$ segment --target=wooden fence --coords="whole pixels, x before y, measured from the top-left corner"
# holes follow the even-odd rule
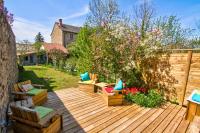
[[[175,89],[176,97],[177,98],[176,100],[179,104],[183,105],[187,105],[187,99],[188,97],[194,89],[196,89],[200,90],[200,49],[184,49],[180,50],[171,50],[173,51],[169,56],[168,61],[170,65],[170,73],[173,77],[175,80],[174,84],[171,87]]]

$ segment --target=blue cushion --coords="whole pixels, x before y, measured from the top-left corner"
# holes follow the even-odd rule
[[[123,88],[123,84],[122,80],[119,80],[117,84],[115,85],[114,90],[122,90]]]
[[[198,102],[200,102],[200,94],[195,93],[192,97],[192,100]]]
[[[80,75],[82,81],[86,81],[90,80],[89,73],[87,72],[85,73]]]

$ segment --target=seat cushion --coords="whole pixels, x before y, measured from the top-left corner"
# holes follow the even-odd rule
[[[82,81],[86,81],[90,80],[90,77],[88,72],[85,73],[80,75]]]
[[[123,88],[123,84],[122,80],[119,80],[117,84],[115,85],[114,90],[122,90]]]
[[[34,88],[32,89],[28,91],[27,90],[27,94],[33,96],[37,95],[42,92],[47,90]]]
[[[40,119],[44,118],[45,116],[54,111],[53,109],[41,106],[37,106],[33,109],[38,113]]]
[[[112,87],[106,87],[105,90],[107,93],[112,93],[112,92],[114,88]]]
[[[25,84],[23,85],[22,86],[22,87],[24,90],[26,92],[32,89],[34,89],[34,87],[30,84]]]
[[[200,102],[200,94],[196,93],[192,96],[192,100],[198,102]]]
[[[82,81],[79,83],[86,84],[92,84],[96,83],[92,80],[88,80],[86,81]]]

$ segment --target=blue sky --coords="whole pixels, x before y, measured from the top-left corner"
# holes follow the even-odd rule
[[[19,41],[27,39],[33,43],[35,35],[39,32],[41,32],[45,38],[45,41],[50,42],[50,35],[52,28],[54,24],[59,18],[63,19],[64,23],[78,26],[82,26],[89,11],[88,4],[90,0],[5,0],[5,5],[8,9],[8,10],[14,14],[15,20],[13,26],[13,30],[16,36],[16,40]],[[156,16],[163,16],[176,15],[181,20],[183,27],[190,28],[195,28],[196,23],[200,20],[200,0],[149,0],[155,6],[156,12]],[[121,10],[125,12],[131,13],[134,6],[141,4],[142,0],[117,0]]]

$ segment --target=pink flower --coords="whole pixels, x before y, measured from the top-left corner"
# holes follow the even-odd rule
[[[0,13],[2,13],[6,16],[7,20],[10,25],[12,24],[14,20],[13,16],[15,16],[11,13],[9,13],[6,7],[5,8],[2,2],[0,5]]]

